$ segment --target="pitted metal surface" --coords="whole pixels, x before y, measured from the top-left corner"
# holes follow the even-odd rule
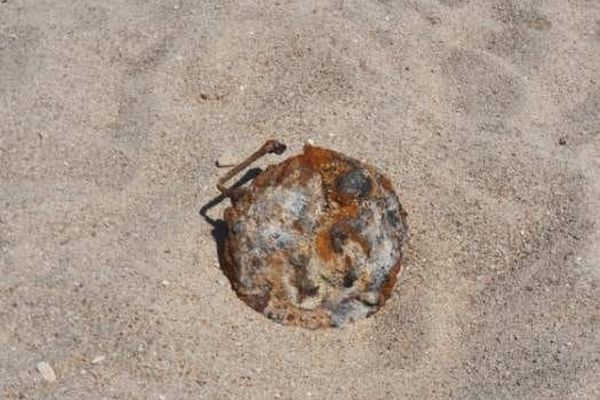
[[[225,268],[230,272],[233,286],[239,297],[253,308],[278,322],[312,328],[342,325],[347,322],[367,317],[379,309],[390,295],[398,277],[402,256],[402,246],[408,235],[406,215],[388,179],[371,166],[328,149],[306,145],[303,153],[269,167],[257,177],[247,190],[232,195],[233,205],[224,212],[228,230],[224,255]]]

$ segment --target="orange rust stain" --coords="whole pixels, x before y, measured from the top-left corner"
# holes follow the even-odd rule
[[[291,159],[277,166],[270,166],[264,171],[260,174],[254,179],[254,186],[259,188],[262,187],[273,185],[279,181],[286,176],[288,172],[287,167],[290,163]]]
[[[301,234],[304,233],[303,230],[303,228],[299,220],[295,220],[292,224],[293,229],[297,232]]]
[[[339,159],[334,152],[324,149],[308,146],[310,147],[305,148],[305,152],[301,157],[301,162],[308,167],[316,171],[320,174],[324,190],[329,197],[335,194],[335,182],[339,175],[349,170],[349,166],[343,159]]]
[[[333,152],[329,150],[309,145],[305,145],[303,154],[299,156],[299,161],[304,165],[308,167],[313,169],[320,170],[325,165],[330,163],[334,160],[333,156]]]
[[[358,206],[355,202],[341,207],[335,213],[327,215],[327,214],[322,218],[319,225],[327,228],[322,230],[316,235],[315,242],[317,253],[322,260],[329,261],[334,257],[335,253],[332,247],[330,232],[331,226],[346,219],[358,217]],[[348,233],[348,237],[356,236],[349,232]]]
[[[269,272],[267,279],[272,288],[272,292],[274,295],[274,297],[278,297],[286,292],[285,291],[283,280],[284,271],[283,270],[283,266],[285,262],[285,258],[281,251],[270,255],[267,261],[269,265],[273,267]]]
[[[387,191],[389,192],[393,192],[393,187],[391,181],[386,177],[382,175],[381,177],[380,175],[380,183],[383,188]]]
[[[337,179],[342,175],[350,171],[354,166],[339,154],[330,150],[312,146],[307,144],[304,148],[304,153],[297,158],[299,165],[310,169],[319,173],[323,184],[323,187],[328,199],[332,200],[341,205],[347,205],[355,201],[356,199],[338,192],[336,185]]]
[[[318,255],[321,259],[325,261],[329,261],[333,258],[335,254],[331,244],[330,234],[328,229],[324,229],[318,233],[315,239],[316,250]]]
[[[284,186],[288,185],[292,186],[296,185],[303,186],[319,171],[307,161],[302,154],[290,158],[276,166],[270,166],[254,179],[253,187],[260,189],[269,186]]]
[[[352,202],[342,206],[333,218],[334,220],[338,220],[344,218],[353,218],[351,219],[358,217],[359,209],[358,205],[356,202]]]

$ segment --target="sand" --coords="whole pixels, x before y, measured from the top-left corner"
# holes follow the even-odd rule
[[[279,1],[114,1],[4,0],[0,2],[0,399],[600,399],[600,4],[597,0]],[[215,183],[224,170],[213,165],[219,156],[244,157],[272,136],[287,143],[293,155],[309,140],[374,164],[390,176],[407,211],[412,234],[399,284],[388,304],[374,316],[341,329],[313,331],[280,326],[252,310],[236,297],[219,266],[212,225],[199,213],[217,194]],[[57,381],[44,380],[35,365],[47,362]],[[218,220],[227,201],[206,210],[209,217]]]

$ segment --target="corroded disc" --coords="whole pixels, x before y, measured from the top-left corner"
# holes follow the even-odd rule
[[[238,296],[254,309],[281,323],[313,328],[335,326],[366,317],[378,310],[389,296],[397,280],[402,256],[402,246],[408,234],[406,215],[388,179],[371,166],[330,150],[307,145],[303,153],[268,168],[257,177],[247,191],[225,211],[228,233],[225,246],[225,265]]]

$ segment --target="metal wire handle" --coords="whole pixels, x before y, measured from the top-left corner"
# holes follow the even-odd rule
[[[285,144],[276,140],[268,140],[255,152],[252,154],[245,160],[230,170],[218,181],[217,186],[218,190],[225,196],[231,198],[234,194],[235,190],[230,187],[226,187],[225,183],[260,158],[267,154],[274,153],[280,155],[286,151],[287,147]]]

